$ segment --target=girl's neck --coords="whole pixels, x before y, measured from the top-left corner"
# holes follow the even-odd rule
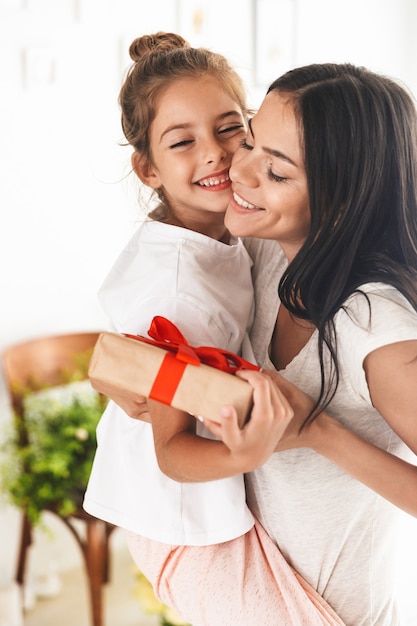
[[[211,224],[193,223],[185,224],[173,216],[172,218],[168,219],[167,223],[184,228],[190,230],[194,231],[216,240],[222,243],[229,244],[230,242],[230,234],[224,225],[216,224]]]
[[[230,244],[230,234],[222,222],[216,223],[205,223],[194,221],[187,221],[186,223],[178,218],[174,213],[164,214],[162,220],[160,215],[152,215],[153,219],[158,219],[168,224],[194,231],[226,244]]]

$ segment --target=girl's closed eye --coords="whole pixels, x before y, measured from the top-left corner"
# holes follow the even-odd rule
[[[223,128],[219,129],[219,134],[234,133],[244,131],[245,128],[243,124],[239,123],[238,124],[234,124],[230,126]]]
[[[195,140],[189,139],[185,139],[174,143],[169,146],[170,149],[174,149],[184,147],[191,144]]]

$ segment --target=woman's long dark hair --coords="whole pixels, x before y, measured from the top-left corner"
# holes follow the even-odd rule
[[[333,317],[350,295],[367,282],[382,282],[395,286],[417,310],[417,115],[413,99],[406,89],[394,80],[350,64],[316,64],[289,71],[270,85],[268,92],[276,90],[289,97],[294,106],[302,136],[311,215],[311,228],[305,244],[288,267],[279,285],[280,299],[294,316],[312,321],[319,331],[319,351],[322,385],[316,408],[310,419],[328,404],[337,389],[339,373]],[[332,365],[329,372],[324,371],[323,351],[325,344],[330,352]]]

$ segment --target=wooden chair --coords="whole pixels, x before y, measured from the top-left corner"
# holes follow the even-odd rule
[[[22,389],[30,388],[34,380],[45,387],[55,387],[68,382],[68,373],[76,369],[74,357],[92,350],[98,337],[99,332],[84,332],[80,333],[65,334],[32,339],[9,347],[3,353],[3,367],[6,384],[10,397],[11,405],[17,416],[23,418],[23,402]],[[80,503],[76,512],[67,517],[63,517],[54,510],[52,512],[58,515],[72,533],[82,552],[85,564],[88,580],[92,622],[92,626],[103,626],[102,587],[109,579],[109,540],[114,526],[91,516],[84,511]],[[27,550],[32,541],[32,530],[30,522],[23,511],[21,535],[15,579],[21,586],[24,582]],[[82,519],[85,524],[85,533],[81,532],[80,525],[73,521]]]

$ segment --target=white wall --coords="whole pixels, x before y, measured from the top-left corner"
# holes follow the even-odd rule
[[[260,86],[253,78],[253,0],[154,0],[147,2],[136,0],[0,0],[0,270],[0,351],[9,344],[42,334],[104,328],[107,322],[96,301],[96,291],[109,266],[134,227],[136,215],[136,187],[127,175],[130,151],[117,145],[122,138],[117,98],[123,71],[128,65],[127,46],[136,35],[159,30],[178,30],[195,45],[206,45],[228,56],[246,81],[253,106],[259,104],[266,87],[284,68],[305,63],[329,61],[351,61],[403,79],[417,95],[417,9],[414,0],[296,0],[296,23],[293,56],[277,58],[278,72],[272,62],[269,80]],[[0,585],[11,578],[14,565],[19,517],[14,509],[0,506]],[[257,0],[263,11],[270,12],[269,35],[285,42],[287,32],[277,0]],[[49,550],[60,567],[72,565],[75,557],[68,548],[74,544],[65,538],[65,551],[57,541],[52,547],[39,540],[42,555]],[[0,379],[0,428],[9,418],[10,414],[3,383]],[[201,33],[193,32],[193,19],[199,10],[205,17]]]

